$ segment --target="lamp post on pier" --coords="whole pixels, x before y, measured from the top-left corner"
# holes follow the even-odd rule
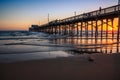
[[[48,24],[49,22],[49,12],[48,14]]]
[[[74,13],[74,16],[76,16],[76,10]]]

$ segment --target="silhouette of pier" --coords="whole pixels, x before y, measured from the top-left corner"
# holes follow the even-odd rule
[[[101,8],[101,7],[97,10],[86,13],[81,14],[66,18],[61,20],[57,20],[51,21],[46,24],[40,25],[41,26],[36,25],[32,25],[29,29],[31,31],[43,32],[45,33],[57,35],[62,35],[69,36],[65,42],[69,43],[69,42],[71,39],[70,38],[74,37],[75,40],[75,36],[76,37],[80,39],[80,40],[81,41],[77,40],[78,43],[77,44],[78,46],[80,42],[80,44],[81,46],[79,49],[81,50],[79,51],[84,50],[83,46],[81,44],[84,44],[84,46],[85,46],[85,51],[88,51],[89,49],[93,51],[94,48],[96,53],[98,47],[100,52],[101,49],[101,51],[103,50],[103,46],[105,46],[117,44],[116,46],[117,48],[116,52],[119,52],[119,47],[120,29],[120,5],[114,5],[116,6],[112,6],[105,8]],[[113,40],[113,42],[111,43],[108,42],[111,40]],[[59,40],[55,41],[60,43],[60,38]],[[118,26],[113,26],[116,24]],[[111,49],[109,52],[111,52],[112,48]],[[73,43],[75,41],[74,39]],[[85,45],[85,44],[89,44],[87,45]],[[87,48],[88,46],[88,50]],[[115,20],[116,19],[118,20]],[[71,43],[72,45],[72,42]],[[106,48],[107,50],[107,47]]]
[[[102,9],[96,10],[91,12],[85,13],[78,15],[66,18],[61,20],[57,20],[51,21],[48,23],[43,25],[37,26],[38,25],[34,26],[33,26],[28,30],[33,31],[43,32],[51,34],[58,34],[63,35],[76,36],[74,35],[81,36],[82,38],[83,34],[87,36],[89,36],[96,37],[100,35],[101,37],[102,38],[104,33],[105,34],[107,38],[108,37],[109,29],[110,26],[111,28],[112,37],[114,37],[114,34],[117,34],[117,38],[119,41],[120,25],[120,5],[117,5],[109,7]],[[114,20],[116,18],[118,18],[118,22],[117,31],[114,31],[114,23],[115,25]],[[100,34],[99,33],[100,31]]]

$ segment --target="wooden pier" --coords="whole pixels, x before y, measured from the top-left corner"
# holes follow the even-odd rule
[[[113,6],[97,10],[91,12],[85,13],[78,15],[67,18],[61,20],[57,20],[51,21],[49,23],[38,26],[33,26],[28,30],[33,31],[43,32],[51,34],[57,34],[62,35],[77,36],[75,35],[83,37],[85,34],[86,38],[88,36],[95,37],[95,38],[99,36],[99,37],[103,38],[103,36],[107,36],[105,37],[107,38],[109,34],[109,27],[111,27],[111,31],[112,37],[113,39],[116,33],[117,34],[117,38],[119,41],[120,25],[120,5],[117,5]],[[116,19],[114,18],[118,18],[117,23],[118,26],[114,26],[114,24],[116,24],[114,20]],[[114,27],[118,27],[117,28],[114,32]]]
[[[86,47],[85,51],[89,50],[89,49],[86,48],[90,46],[84,45],[87,44],[93,47],[90,49],[93,53],[94,50],[95,52],[97,51],[97,47],[99,47],[99,50],[103,51],[105,45],[108,46],[108,44],[114,45],[116,43],[117,48],[116,52],[118,53],[119,52],[119,48],[120,30],[120,5],[116,5],[114,6],[113,6],[97,10],[91,12],[85,13],[78,15],[66,18],[61,20],[57,20],[51,21],[49,23],[38,26],[39,25],[32,25],[29,30],[32,31],[42,32],[50,34],[68,36],[66,39],[67,42],[64,43],[69,43],[68,39],[69,40],[72,40],[71,44],[74,44],[72,38],[74,38],[74,42],[77,37],[77,45],[83,45]],[[83,50],[82,46],[79,49],[80,51]],[[58,38],[57,43],[59,43],[59,40],[63,40]],[[112,40],[112,43],[109,43],[110,40]],[[111,51],[108,51],[109,52],[113,51],[111,46]],[[107,53],[107,47],[105,51]],[[80,44],[79,42],[80,39]],[[85,40],[85,43],[84,42]]]

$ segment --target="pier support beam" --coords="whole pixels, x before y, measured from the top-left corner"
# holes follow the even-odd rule
[[[103,35],[103,18],[101,21],[101,41],[102,43]]]
[[[117,36],[117,40],[119,43],[119,39],[120,31],[120,16],[119,14],[118,21],[118,29]]]
[[[108,19],[106,19],[106,41],[108,38]]]
[[[112,39],[114,39],[114,24],[113,23],[114,19],[115,18],[111,19],[112,31]]]
[[[96,20],[96,24],[95,33],[95,39],[98,35],[98,23],[97,25],[98,20]]]
[[[80,26],[81,30],[79,31],[81,31],[80,33],[81,39],[82,37],[83,28],[82,30],[83,23],[82,21]]]
[[[94,25],[93,27],[93,21],[91,21],[91,36],[93,39],[93,29]]]
[[[77,22],[77,37],[79,34],[79,27]]]

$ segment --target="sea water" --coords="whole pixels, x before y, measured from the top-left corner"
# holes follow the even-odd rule
[[[21,31],[0,31],[0,62],[14,62],[19,61],[34,60],[50,58],[63,57],[73,56],[73,55],[66,52],[64,51],[69,50],[73,49],[72,48],[72,47],[65,46],[52,43],[52,41],[50,40],[53,36],[54,35],[44,34],[46,33],[37,32]]]
[[[64,57],[77,56],[86,54],[99,53],[108,54],[119,53],[120,51],[120,47],[119,43],[116,38],[113,39],[109,38],[107,39],[103,37],[103,39],[102,40],[99,36],[96,40],[95,38],[90,36],[86,37],[85,35],[81,37],[82,36],[73,36],[53,34],[48,34],[40,32],[36,32],[22,31],[0,31],[0,62],[12,62],[21,61],[36,60],[52,58]]]

